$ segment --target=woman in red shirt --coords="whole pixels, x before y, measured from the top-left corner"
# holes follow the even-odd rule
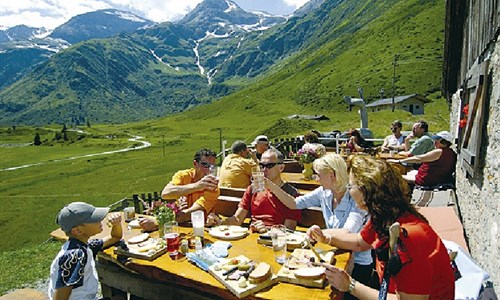
[[[326,235],[320,230],[308,230],[309,237],[315,240],[328,243],[334,246],[355,251],[365,251],[372,248],[376,249],[377,255],[376,267],[380,280],[388,281],[388,290],[387,299],[438,299],[443,300],[454,299],[454,278],[447,250],[439,237],[430,226],[425,218],[410,204],[408,184],[402,178],[399,172],[386,161],[366,156],[353,156],[348,159],[349,183],[350,193],[360,208],[368,211],[370,219],[360,233]],[[380,292],[357,282],[345,271],[330,265],[325,265],[327,269],[326,274],[329,283],[338,290],[350,293],[360,299],[377,299]],[[388,244],[388,228],[395,222],[399,222],[401,228],[395,252],[389,253]],[[390,267],[386,269],[388,257],[393,256],[390,261]]]

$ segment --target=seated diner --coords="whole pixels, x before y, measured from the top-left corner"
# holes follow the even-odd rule
[[[207,226],[220,225],[241,225],[250,211],[251,215],[251,226],[254,231],[261,232],[265,231],[267,227],[279,224],[283,224],[289,229],[294,230],[301,217],[301,211],[287,208],[277,197],[272,191],[266,188],[262,191],[258,191],[254,185],[250,185],[246,190],[242,198],[234,215],[222,220],[215,214],[209,214],[207,221]],[[259,164],[264,173],[264,177],[271,181],[283,191],[289,194],[293,197],[297,197],[299,193],[294,187],[287,183],[283,182],[280,176],[284,168],[283,162],[284,158],[283,154],[279,151],[275,149],[267,149],[262,156]]]
[[[454,139],[451,133],[446,131],[442,131],[432,137],[435,145],[435,149],[424,154],[414,156],[399,160],[389,159],[388,162],[395,163],[416,163],[421,164],[418,170],[409,172],[402,177],[409,182],[419,186],[431,187],[440,184],[454,184],[454,180],[453,176],[455,169],[457,159],[457,155],[451,147]]]

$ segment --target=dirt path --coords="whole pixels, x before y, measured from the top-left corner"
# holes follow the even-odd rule
[[[134,142],[139,142],[143,145],[136,147],[132,147],[116,150],[84,155],[65,158],[30,164],[13,167],[2,169],[0,171],[9,171],[26,168],[34,166],[44,165],[45,164],[64,161],[77,159],[82,158],[86,158],[95,156],[106,155],[130,151],[138,150],[150,147],[151,143],[147,141],[140,140],[144,137],[138,136],[134,136],[127,141]]]

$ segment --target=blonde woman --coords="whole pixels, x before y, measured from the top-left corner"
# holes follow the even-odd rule
[[[347,170],[347,166],[343,158],[337,154],[328,154],[313,161],[313,168],[318,176],[321,186],[308,194],[294,198],[285,193],[276,185],[269,181],[266,181],[266,186],[282,201],[284,205],[291,209],[302,209],[312,207],[321,207],[328,233],[357,233],[363,226],[367,219],[367,212],[359,209],[354,200],[347,191],[346,186],[349,181]],[[370,251],[355,252],[355,265],[352,276],[357,280],[365,284],[369,284],[372,268],[372,259]],[[319,226],[315,225],[310,229],[319,228]]]

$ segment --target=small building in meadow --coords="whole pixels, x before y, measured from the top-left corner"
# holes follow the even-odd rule
[[[295,114],[287,116],[287,119],[295,119],[312,120],[320,121],[325,120],[330,120],[327,116],[323,115],[304,115]]]
[[[424,104],[430,102],[427,98],[421,95],[417,94],[412,94],[410,95],[398,96],[394,98],[394,109],[407,111],[415,115],[419,115],[424,114]],[[384,110],[392,110],[393,101],[392,97],[378,100],[373,102],[366,105],[367,110],[373,112]]]

